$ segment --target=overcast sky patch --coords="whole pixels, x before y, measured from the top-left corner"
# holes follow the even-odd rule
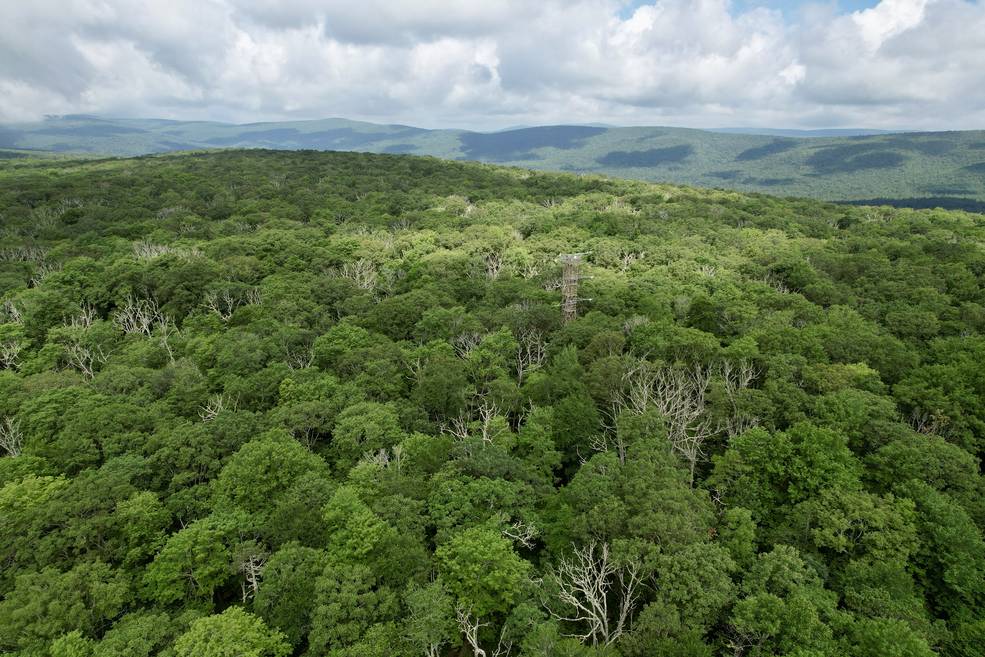
[[[0,27],[0,122],[32,121],[49,114],[86,113],[120,117],[150,117],[241,122],[339,117],[433,127],[495,129],[516,124],[601,123],[636,125],[962,129],[985,127],[985,0],[847,0],[815,3],[742,0],[659,0],[655,2],[608,0],[419,0],[415,1],[231,0],[34,0],[6,3]]]

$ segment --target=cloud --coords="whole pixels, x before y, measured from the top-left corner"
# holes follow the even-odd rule
[[[905,128],[982,128],[985,117],[985,0],[884,0],[865,10],[838,14],[831,3],[806,4],[794,15],[724,0],[659,0],[641,4],[615,0],[415,0],[331,0],[37,0],[8,4],[0,30],[0,121],[32,120],[51,112],[247,121],[334,116],[432,126],[494,128],[515,124],[601,121],[625,124],[900,127]]]

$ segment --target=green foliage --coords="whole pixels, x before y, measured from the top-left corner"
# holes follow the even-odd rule
[[[176,655],[453,656],[468,654],[591,657],[826,655],[979,656],[985,611],[984,340],[985,224],[974,214],[865,208],[412,158],[339,153],[232,151],[128,160],[9,160],[0,165],[0,205],[6,238],[0,261],[0,652],[26,657],[172,657]],[[577,318],[562,320],[559,253],[583,252]],[[584,611],[590,597],[572,587],[576,566],[602,613]]]
[[[476,527],[462,531],[437,549],[435,556],[438,562],[441,575],[460,606],[481,618],[496,613],[504,613],[517,603],[526,585],[530,564],[515,553],[510,542],[494,530],[483,527]]]
[[[290,647],[282,634],[268,629],[262,620],[237,607],[231,607],[220,614],[199,619],[193,623],[188,631],[180,636],[175,643],[175,657],[287,657],[290,653]]]
[[[210,149],[231,144],[244,148],[321,149],[411,153],[451,159],[467,159],[556,171],[599,172],[623,177],[829,199],[865,199],[916,207],[980,208],[983,197],[981,145],[985,136],[981,131],[835,136],[822,130],[811,134],[739,134],[664,127],[540,126],[487,134],[445,129],[427,130],[338,119],[277,123],[234,124],[65,116],[30,124],[20,123],[4,127],[10,145],[27,151],[5,151],[2,155],[44,157],[66,157],[62,153],[132,156],[171,150],[166,144],[180,143],[183,149]],[[326,214],[311,191],[305,189],[283,213],[302,222]],[[201,188],[212,202],[202,216],[220,220],[233,214],[235,206],[228,193]],[[464,189],[449,205],[452,211],[462,211],[467,201]],[[381,208],[403,207],[402,202],[374,199]],[[65,220],[80,221],[78,209],[67,209]],[[264,180],[262,191],[274,191],[277,183]],[[8,159],[8,166],[25,161]]]

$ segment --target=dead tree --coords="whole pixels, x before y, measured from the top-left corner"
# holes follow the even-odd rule
[[[258,306],[262,305],[262,290],[258,287],[252,287],[247,290],[246,295],[246,305]]]
[[[169,362],[175,363],[174,351],[170,343],[170,338],[179,332],[173,321],[170,317],[162,314],[157,321],[156,326],[156,331],[162,346],[168,354]]]
[[[521,519],[515,521],[504,527],[501,531],[502,536],[511,540],[519,544],[528,549],[532,549],[539,532],[535,526],[525,522]],[[508,522],[509,518],[503,518],[504,522]]]
[[[666,423],[669,442],[673,450],[685,460],[689,467],[690,481],[693,487],[696,466],[703,454],[703,444],[716,431],[706,413],[706,396],[712,376],[712,368],[697,364],[687,367],[681,366],[654,368],[645,362],[625,376],[626,386],[620,404],[634,413],[641,414],[651,407],[656,409],[663,417]]]
[[[484,624],[480,623],[479,618],[471,613],[471,611],[460,607],[456,609],[456,618],[459,628],[465,639],[466,643],[471,647],[474,657],[486,657],[486,653],[479,644],[478,633],[481,628]]]
[[[88,303],[84,302],[81,304],[79,314],[70,318],[67,325],[74,329],[81,331],[85,331],[92,327],[97,318],[97,314],[93,306]]]
[[[48,276],[61,270],[62,268],[61,264],[44,261],[37,262],[35,272],[30,281],[31,287],[40,287],[44,281]]]
[[[225,397],[221,394],[214,394],[209,399],[200,409],[200,417],[203,422],[209,422],[215,419],[225,408]]]
[[[753,364],[743,360],[736,365],[729,361],[722,362],[718,370],[727,400],[731,409],[724,422],[724,429],[730,438],[741,434],[759,424],[759,418],[751,416],[739,407],[739,395],[742,390],[750,387],[753,382],[759,375],[759,371]]]
[[[615,406],[641,415],[651,408],[656,409],[665,419],[670,446],[688,464],[691,483],[693,487],[696,465],[704,457],[703,445],[710,436],[723,431],[732,437],[758,424],[758,419],[747,414],[738,407],[739,391],[749,387],[758,375],[758,371],[752,364],[743,361],[736,365],[727,361],[715,366],[697,364],[656,368],[644,361],[624,376],[624,390],[617,399]],[[707,397],[711,382],[716,376],[721,381],[730,412],[722,422],[714,423],[708,412]]]
[[[590,641],[593,646],[613,644],[627,629],[631,616],[639,597],[639,591],[643,578],[642,569],[637,561],[632,560],[618,565],[612,558],[608,544],[591,542],[588,546],[575,550],[571,557],[562,558],[549,576],[558,591],[558,597],[566,611],[559,611],[546,604],[548,612],[557,620],[582,625],[587,628],[582,634],[570,634],[583,642]],[[610,609],[610,601],[615,606]]]
[[[491,251],[485,255],[484,260],[486,275],[489,280],[497,280],[504,266],[502,254],[496,251]]]
[[[154,299],[138,299],[130,294],[125,303],[113,314],[114,323],[126,334],[140,334],[150,337],[156,324],[167,321],[167,320]]]
[[[4,323],[23,324],[23,319],[20,312],[11,300],[5,300],[0,307],[0,323]]]
[[[547,353],[547,344],[541,332],[532,329],[521,331],[518,336],[518,349],[516,359],[517,383],[522,386],[525,375],[531,370],[541,366],[546,359]]]
[[[138,259],[144,260],[148,260],[170,254],[177,253],[177,249],[171,246],[153,243],[145,240],[133,242],[132,248],[134,256]]]
[[[285,361],[288,367],[293,371],[304,369],[311,367],[314,361],[314,353],[312,344],[306,343],[299,347],[295,348],[285,347]]]
[[[365,290],[373,290],[377,284],[378,276],[376,265],[372,261],[364,259],[359,259],[350,263],[344,263],[339,271],[340,276],[352,281],[359,288]]]
[[[19,364],[19,355],[23,348],[22,344],[16,340],[10,340],[0,343],[0,364],[3,368],[12,370],[17,368]]]
[[[16,457],[21,454],[23,438],[19,422],[13,418],[9,417],[5,417],[0,425],[0,447],[6,452],[8,456]]]
[[[480,623],[479,618],[464,608],[458,607],[456,611],[456,618],[459,628],[472,652],[474,657],[487,657],[487,652],[481,647],[478,635],[481,628],[487,626],[489,623]],[[491,657],[507,657],[512,649],[512,641],[505,641],[505,625],[502,630],[496,647],[493,651]]]
[[[454,338],[452,342],[457,354],[460,358],[466,358],[470,355],[472,351],[480,345],[486,334],[475,332],[464,332]]]
[[[237,308],[242,304],[241,300],[235,297],[228,291],[224,291],[220,293],[214,291],[206,293],[205,302],[206,307],[217,315],[223,321],[229,321]]]
[[[91,345],[84,342],[81,336],[76,336],[66,346],[66,353],[69,365],[81,373],[85,379],[90,380],[94,379],[97,366],[104,363],[108,360],[108,356],[99,345]]]
[[[244,576],[244,580],[241,584],[242,600],[244,604],[255,597],[258,591],[263,568],[267,560],[267,555],[261,551],[251,551],[242,555],[238,564],[238,571]]]

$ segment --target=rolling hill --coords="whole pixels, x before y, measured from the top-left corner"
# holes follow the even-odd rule
[[[771,131],[767,134],[747,134],[734,129],[717,132],[669,127],[540,126],[485,133],[456,130],[429,130],[401,125],[383,125],[339,119],[310,121],[238,124],[147,119],[106,119],[89,116],[52,117],[37,123],[0,126],[0,148],[34,151],[129,156],[170,151],[226,148],[308,149],[427,155],[448,159],[473,160],[538,169],[586,173],[841,201],[958,208],[985,210],[985,131],[914,133],[867,133],[833,136],[826,132]]]

